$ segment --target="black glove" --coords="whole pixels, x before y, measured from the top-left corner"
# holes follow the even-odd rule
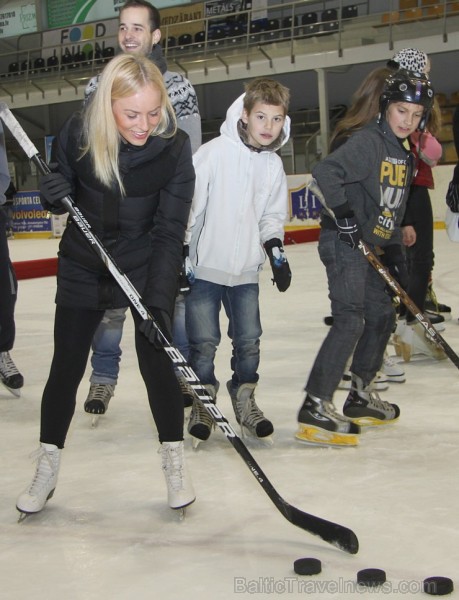
[[[47,203],[57,208],[62,208],[62,199],[72,193],[72,186],[60,172],[52,172],[40,177],[39,182],[39,189],[41,195]]]
[[[459,213],[459,184],[452,181],[449,184],[446,196],[446,201],[447,205],[453,213]]]
[[[281,240],[277,238],[273,238],[267,241],[264,245],[266,251],[270,262],[273,274],[273,286],[275,283],[279,291],[284,292],[289,288],[291,282],[292,274],[287,260],[285,256]]]
[[[149,341],[152,344],[158,349],[164,349],[164,342],[163,338],[159,332],[152,319],[145,319],[140,322],[139,326],[139,330]],[[171,332],[172,328],[171,320],[168,314],[164,311],[157,308],[149,308],[150,311],[161,332],[170,343],[172,340],[172,336]]]
[[[180,272],[179,281],[179,293],[183,295],[187,295],[191,290],[191,285],[195,282],[195,277],[193,269],[191,262],[189,258],[189,245],[184,245],[182,254],[183,260],[182,267]]]
[[[353,249],[357,248],[362,237],[361,230],[357,221],[353,213],[349,213],[349,216],[341,218],[336,218],[336,223],[338,230],[338,238],[342,241],[347,244]]]
[[[384,253],[381,257],[381,261],[387,268],[390,274],[400,285],[405,291],[408,286],[409,276],[405,254],[400,244],[393,244],[383,248]],[[393,294],[393,290],[388,286],[389,293]]]

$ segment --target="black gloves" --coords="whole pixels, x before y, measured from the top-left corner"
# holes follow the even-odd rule
[[[40,177],[39,182],[39,187],[40,193],[46,202],[56,208],[62,208],[62,199],[72,193],[72,186],[60,172],[52,172]]]
[[[459,184],[452,181],[449,184],[446,196],[446,201],[447,205],[453,213],[459,213]]]
[[[276,284],[279,291],[283,292],[287,290],[290,285],[292,276],[288,261],[285,256],[281,240],[277,238],[273,238],[267,241],[264,245],[266,251],[270,262],[273,274],[273,284]]]
[[[161,335],[151,319],[147,319],[140,321],[139,330],[149,341],[152,344],[159,350],[164,348],[164,341]],[[161,332],[170,343],[172,340],[172,333],[171,335],[172,327],[171,320],[168,314],[163,310],[156,308],[149,308],[150,311]]]
[[[382,262],[387,268],[390,274],[400,285],[405,291],[409,282],[409,276],[406,258],[401,245],[399,244],[393,244],[383,248],[384,253],[381,257]],[[393,293],[391,289],[388,290]]]
[[[184,245],[182,254],[183,260],[182,267],[179,278],[179,293],[183,295],[187,295],[191,290],[190,286],[194,283],[195,277],[193,269],[192,264],[189,258],[189,245]]]
[[[338,230],[338,238],[342,241],[347,244],[353,249],[357,248],[362,237],[362,234],[358,223],[352,211],[348,216],[340,218],[336,218],[336,223]]]

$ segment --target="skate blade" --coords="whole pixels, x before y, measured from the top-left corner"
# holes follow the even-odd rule
[[[351,418],[351,421],[356,424],[363,427],[369,427],[385,425],[395,423],[399,417],[391,419],[384,420],[374,417],[366,416],[362,416],[364,417]]]
[[[33,513],[28,513],[20,511],[19,510],[20,514],[18,518],[17,522],[20,523],[24,522],[31,514],[35,514]]]
[[[15,389],[8,386],[2,381],[1,383],[2,383],[6,390],[8,390],[14,397],[19,398],[21,395],[21,389],[19,388]]]
[[[191,435],[192,442],[192,446],[193,450],[197,450],[200,444],[206,441],[196,437],[192,436]]]
[[[308,444],[322,446],[339,446],[343,447],[350,446],[357,446],[359,442],[357,434],[348,434],[329,431],[310,425],[299,423],[299,429],[295,435],[296,439]]]
[[[185,519],[187,510],[188,507],[195,502],[196,498],[192,498],[194,499],[182,506],[178,507],[171,507],[171,508],[174,512],[178,514],[179,520],[179,521],[183,521]]]
[[[97,428],[99,421],[101,415],[93,415],[91,421],[91,428]]]
[[[254,446],[269,448],[274,445],[274,440],[272,434],[264,437],[259,437],[251,433],[248,429],[244,428],[244,432],[241,431],[241,438],[244,443],[249,443]]]

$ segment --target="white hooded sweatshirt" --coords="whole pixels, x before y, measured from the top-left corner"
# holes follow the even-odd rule
[[[259,273],[266,258],[263,244],[274,237],[283,241],[285,223],[288,213],[288,192],[287,181],[282,162],[276,152],[288,139],[290,131],[290,120],[287,115],[280,137],[270,146],[260,151],[252,150],[243,143],[240,136],[245,133],[239,122],[243,112],[243,94],[228,109],[226,119],[220,130],[220,136],[201,146],[192,158],[196,173],[196,182],[192,208],[190,255],[196,278],[231,287],[239,285],[258,282]]]

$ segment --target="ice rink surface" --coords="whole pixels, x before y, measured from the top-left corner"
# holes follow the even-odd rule
[[[270,448],[248,439],[247,446],[280,495],[297,508],[354,529],[360,541],[359,554],[349,555],[292,525],[278,511],[224,435],[218,430],[194,451],[189,436],[185,434],[187,458],[198,498],[182,520],[166,504],[166,491],[159,460],[157,437],[134,354],[131,318],[126,321],[120,379],[108,412],[94,429],[82,406],[90,385],[86,376],[80,387],[77,408],[63,455],[59,482],[55,494],[42,512],[19,523],[14,499],[30,482],[35,468],[29,456],[38,446],[40,399],[51,361],[55,278],[21,280],[16,314],[17,336],[12,356],[27,380],[19,400],[0,387],[1,486],[0,491],[0,598],[7,600],[154,600],[272,598],[423,598],[422,579],[435,575],[451,577],[459,594],[459,475],[459,370],[452,362],[417,357],[404,365],[408,380],[403,384],[392,384],[382,397],[401,406],[399,422],[363,431],[358,448],[321,448],[304,445],[294,439],[297,411],[302,401],[304,383],[327,329],[322,320],[329,312],[325,274],[318,257],[316,242],[285,247],[293,274],[292,287],[283,295],[271,284],[269,265],[261,275],[262,353],[257,402],[275,425],[274,443]],[[450,242],[442,229],[435,233],[434,287],[440,301],[452,307],[452,317],[442,335],[455,351],[459,352],[459,246]],[[57,240],[11,240],[10,253],[13,261],[55,256]],[[225,383],[229,376],[229,339],[224,338],[217,355],[217,375],[222,385],[217,401],[224,415],[237,427]],[[388,582],[381,588],[367,590],[356,585],[357,571],[374,567],[386,570]],[[293,561],[304,556],[322,560],[322,574],[311,577],[294,575]],[[334,398],[340,411],[347,393],[339,390]]]

